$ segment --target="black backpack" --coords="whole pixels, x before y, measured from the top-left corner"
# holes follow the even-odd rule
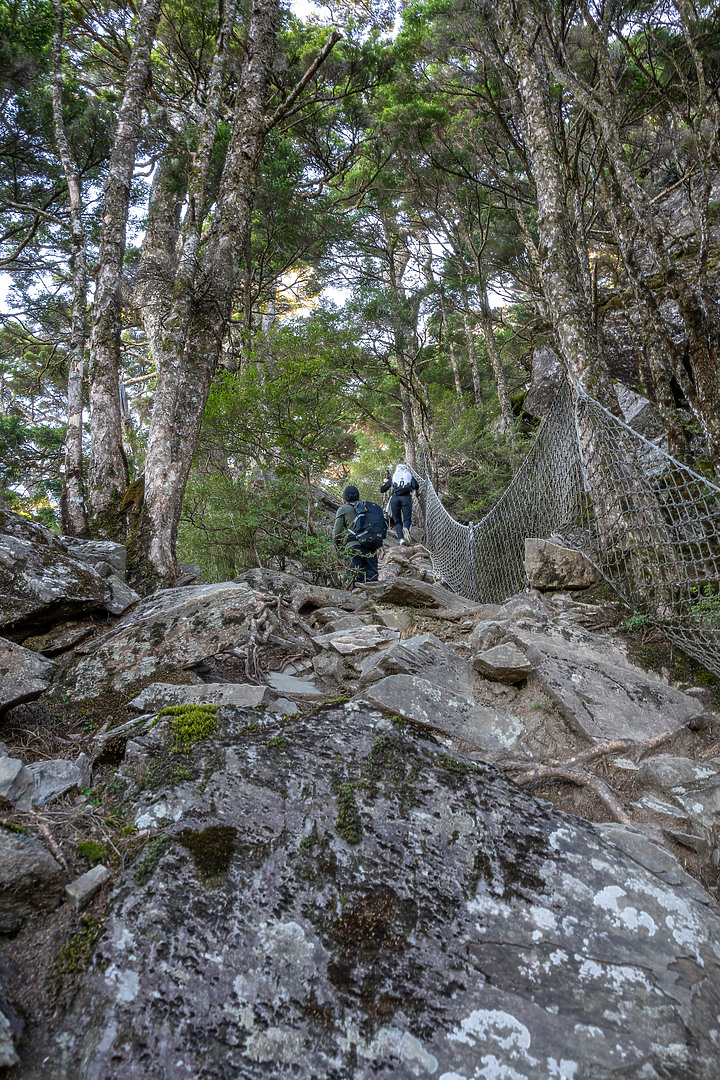
[[[403,496],[411,493],[413,489],[411,484],[406,484],[402,485],[393,485],[393,494],[400,496]]]
[[[355,520],[352,528],[349,532],[351,537],[360,544],[365,551],[372,552],[380,548],[387,533],[387,524],[381,507],[373,502],[365,501],[357,501],[355,505]]]

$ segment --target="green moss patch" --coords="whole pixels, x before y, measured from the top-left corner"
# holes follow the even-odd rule
[[[191,854],[196,871],[203,884],[210,886],[217,885],[228,869],[237,845],[237,830],[231,826],[214,825],[201,831],[185,830],[177,834],[177,840]]]
[[[212,737],[218,731],[217,707],[210,705],[180,705],[165,707],[156,717],[172,716],[171,729],[175,739],[175,746],[177,752],[190,747],[198,742]]]
[[[169,837],[161,836],[149,845],[146,849],[143,857],[135,871],[135,880],[138,885],[142,886],[148,881],[155,871],[162,856],[169,847],[171,842]]]
[[[61,990],[66,982],[87,969],[96,945],[103,928],[101,921],[93,916],[87,916],[82,918],[80,927],[61,948],[50,975],[50,980],[57,993]]]
[[[78,854],[93,866],[101,862],[107,857],[108,851],[107,845],[92,839],[88,839],[78,843]]]
[[[355,799],[355,786],[350,783],[344,783],[339,786],[337,794],[338,802],[338,812],[335,825],[335,831],[350,844],[359,843],[363,835],[363,829],[362,822]]]

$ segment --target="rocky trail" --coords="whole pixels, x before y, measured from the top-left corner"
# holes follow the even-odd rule
[[[271,570],[253,569],[234,581],[207,585],[188,567],[181,586],[142,599],[125,585],[122,547],[60,538],[0,506],[0,1064],[12,1080],[223,1080],[231,1078],[435,1078],[439,1080],[715,1079],[720,1041],[720,857],[720,721],[717,679],[669,648],[590,577],[574,556],[542,540],[528,547],[531,590],[499,605],[476,606],[436,582],[423,544],[386,548],[380,581],[355,594]]]

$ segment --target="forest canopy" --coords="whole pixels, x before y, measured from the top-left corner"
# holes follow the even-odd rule
[[[348,0],[301,17],[279,0],[142,0],[137,5],[90,0],[0,0],[0,257],[4,298],[0,332],[0,499],[66,534],[127,542],[133,583],[142,590],[176,582],[179,556],[222,578],[254,565],[297,566],[322,578],[335,565],[321,499],[350,478],[370,495],[389,466],[400,460],[431,474],[449,505],[463,520],[480,518],[502,492],[530,444],[562,375],[620,417],[633,393],[652,403],[660,445],[710,476],[720,473],[720,391],[718,355],[720,5],[688,1],[417,0],[404,6]]]

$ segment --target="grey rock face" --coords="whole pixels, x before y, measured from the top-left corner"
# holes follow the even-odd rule
[[[111,568],[111,572],[118,576],[121,581],[125,581],[127,554],[125,545],[109,541],[88,540],[62,535],[58,539],[71,554],[95,567],[100,563],[107,563]]]
[[[89,901],[112,876],[109,870],[100,863],[64,887],[69,902],[79,909],[85,906]]]
[[[32,778],[33,784],[31,799],[32,803],[40,807],[48,805],[73,789],[79,790],[83,787],[84,777],[83,768],[67,760],[61,759],[44,760],[28,765],[27,769]]]
[[[110,590],[110,596],[106,602],[106,608],[111,614],[118,615],[122,614],[130,606],[140,600],[140,595],[128,586],[120,577],[115,574],[110,574],[104,579]]]
[[[322,695],[316,686],[308,679],[301,679],[295,676],[279,672],[270,672],[268,675],[268,684],[272,689],[278,693],[302,697],[321,697]]]
[[[0,631],[15,636],[25,630],[26,634],[67,619],[105,611],[110,595],[109,587],[90,565],[70,555],[50,530],[0,508]]]
[[[447,645],[432,634],[423,634],[397,643],[382,652],[367,658],[363,665],[359,685],[364,688],[390,675],[398,674],[409,675],[418,675],[468,696],[472,694],[472,670],[468,661],[460,657]]]
[[[399,639],[399,632],[390,628],[375,626],[363,626],[348,630],[339,630],[315,636],[312,640],[322,648],[328,649],[344,656],[372,650]]]
[[[473,605],[471,601],[438,584],[426,582],[415,579],[398,577],[389,582],[369,583],[364,586],[364,590],[368,597],[374,601],[417,607],[424,607],[444,609],[455,611],[465,610]]]
[[[522,629],[513,631],[512,637],[535,666],[535,676],[575,730],[590,740],[627,739],[639,741],[676,729],[698,713],[698,702],[676,689],[668,686],[650,674],[622,661],[618,653],[612,653],[601,644],[596,649],[589,641],[590,635],[574,640],[562,641]]]
[[[540,590],[546,590],[570,588],[585,588],[600,581],[601,577],[599,573],[585,558],[580,552],[564,547],[545,539],[527,538],[525,542],[525,567],[530,587]]]
[[[453,740],[478,751],[489,759],[495,759],[502,751],[512,748],[524,731],[520,722],[483,705],[477,704],[471,696],[456,692],[443,685],[421,677],[406,675],[390,675],[358,693],[356,700],[365,701],[399,717],[448,736]]]
[[[247,708],[254,708],[271,701],[273,695],[268,687],[250,684],[207,684],[186,686],[173,684],[153,683],[147,687],[129,703],[129,707],[144,713],[156,712],[166,707],[185,704],[230,705]]]
[[[346,707],[275,727],[287,739],[283,749],[268,745],[268,733],[203,746],[197,766],[216,761],[201,802],[168,829],[136,873],[131,869],[115,888],[94,964],[53,1036],[39,1039],[15,1077],[54,1080],[159,1080],[211,1077],[215,1080],[387,1080],[483,1078],[542,1080],[716,1079],[717,1012],[720,1001],[720,915],[714,903],[671,857],[628,831],[600,830],[550,811],[492,769],[449,758],[432,743],[399,732],[364,709]]]
[[[54,909],[62,901],[64,882],[63,873],[58,863],[39,841],[0,827],[0,933],[15,933],[30,915],[36,912]]]
[[[518,647],[511,643],[505,643],[493,647],[475,655],[473,662],[474,669],[488,679],[509,684],[517,683],[527,678],[533,672],[533,667]]]
[[[103,685],[110,683],[113,689],[122,690],[140,679],[193,666],[205,658],[238,646],[252,616],[259,613],[263,605],[262,599],[243,584],[225,583],[158,591],[138,604],[107,633],[93,642],[92,654],[78,659],[65,675],[64,686],[79,698],[90,698],[99,694]]]
[[[313,586],[293,575],[263,568],[255,568],[242,575],[236,580],[260,591],[265,591],[280,596],[299,610],[319,608],[331,605],[344,611],[353,611],[363,603],[363,597],[338,589]]]
[[[56,663],[33,651],[0,637],[0,714],[13,706],[36,699],[49,687],[56,670]]]
[[[706,763],[698,763],[687,758],[664,754],[659,754],[642,763],[637,773],[636,782],[638,787],[657,792],[661,794],[676,789],[684,789],[706,785],[710,781],[717,780],[720,775],[720,763],[717,759]]]
[[[20,760],[3,755],[0,759],[0,798],[4,799],[13,804],[31,799],[33,782],[31,775]]]
[[[312,659],[312,668],[319,677],[334,680],[342,680],[345,673],[345,663],[343,659],[339,654],[322,651]]]

